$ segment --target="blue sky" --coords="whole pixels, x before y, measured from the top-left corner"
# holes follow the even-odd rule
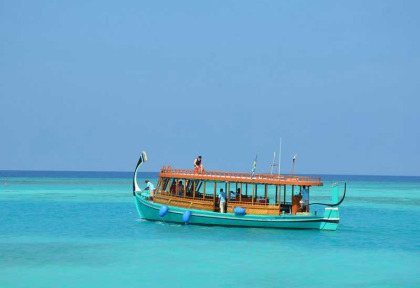
[[[418,34],[420,23],[418,1],[96,1],[0,1],[0,170],[86,170],[131,171],[142,149],[148,151],[149,161],[144,167],[144,171],[157,171],[164,165],[189,169],[199,153],[207,170],[250,171],[255,152],[259,151],[257,172],[267,172],[274,150],[278,151],[279,137],[283,138],[282,171],[290,173],[293,154],[298,153],[295,173],[399,175],[420,175],[420,111],[419,88],[420,46]]]

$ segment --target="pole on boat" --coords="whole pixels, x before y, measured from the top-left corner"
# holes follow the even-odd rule
[[[284,185],[284,198],[283,201],[285,205],[286,203],[286,188],[287,190],[286,185]]]
[[[294,171],[295,163],[297,156],[297,154],[295,154],[293,158],[293,162],[291,176],[293,176]]]
[[[278,190],[278,185],[276,185],[275,188],[276,189],[275,192],[275,204],[277,204],[277,200]]]
[[[227,203],[231,202],[230,201],[230,182],[228,182],[228,189],[227,187],[228,192],[228,196]]]
[[[282,138],[280,138],[280,143],[279,156],[278,171],[279,179],[280,177],[280,173],[281,169],[280,171],[281,165],[281,158],[282,142]]]
[[[276,152],[274,152],[273,160],[271,165],[270,166],[270,175],[272,175],[273,170],[274,166],[277,166],[275,164]]]
[[[252,204],[254,204],[254,199],[255,197],[254,196],[255,184],[252,184]]]
[[[216,194],[217,184],[218,183],[214,182],[214,186],[213,201],[213,205],[214,205],[213,209],[215,209],[216,203]]]
[[[264,193],[265,200],[264,201],[266,205],[267,203],[267,192],[268,188],[267,190],[267,184],[265,184],[265,195]]]

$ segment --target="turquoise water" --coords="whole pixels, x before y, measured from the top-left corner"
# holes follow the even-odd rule
[[[252,287],[325,287],[330,284],[345,287],[420,287],[420,272],[420,177],[408,177],[325,176],[325,186],[311,189],[311,201],[330,201],[330,184],[335,180],[346,181],[348,186],[347,197],[340,209],[341,221],[336,232],[228,228],[173,225],[140,221],[132,197],[130,173],[72,172],[10,172],[0,171],[0,287],[212,287],[229,286]],[[156,183],[156,173],[140,174],[139,184],[147,177]],[[6,177],[8,181],[7,187],[2,184]]]

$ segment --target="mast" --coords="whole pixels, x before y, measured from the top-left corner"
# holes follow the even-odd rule
[[[278,172],[278,173],[280,179],[280,173],[281,163],[281,159],[282,143],[282,138],[280,138],[280,142],[279,157]]]

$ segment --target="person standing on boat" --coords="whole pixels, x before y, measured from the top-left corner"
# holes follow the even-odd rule
[[[307,210],[309,202],[309,194],[308,190],[306,186],[303,186],[302,188],[301,195],[302,197],[300,201],[301,207],[301,211],[308,212]]]
[[[224,191],[223,192],[223,187],[222,189],[221,187],[220,192],[218,196],[220,199],[219,201],[220,213],[225,213],[226,201],[226,195]]]
[[[197,156],[199,157],[195,159],[194,162],[195,171],[196,173],[200,173],[204,170],[203,166],[201,162],[202,162],[202,158],[201,156]]]
[[[184,186],[182,182],[183,181],[179,181],[178,188],[178,196],[183,196],[184,192]]]
[[[154,185],[148,180],[145,180],[146,186],[148,186],[144,189],[148,191],[149,191],[150,195],[150,197],[154,197],[154,193],[155,189]]]

